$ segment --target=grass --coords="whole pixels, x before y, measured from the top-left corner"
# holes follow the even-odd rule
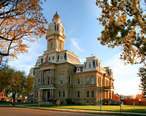
[[[60,105],[59,108],[68,109],[73,109],[88,110],[93,110],[100,111],[100,106],[98,105],[99,106],[91,105]],[[130,105],[123,105],[123,108],[121,108],[122,113],[123,112],[131,112],[142,113],[146,113],[145,108],[146,110],[146,106],[135,106],[135,112],[134,110],[134,106]],[[116,106],[106,105],[102,105],[101,110],[104,111],[115,111],[120,112],[120,106]],[[58,108],[58,106],[54,105],[40,105],[40,107],[45,107],[54,108]],[[37,107],[39,106],[34,106]]]

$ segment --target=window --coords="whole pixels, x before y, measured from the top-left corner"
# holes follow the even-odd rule
[[[60,78],[60,83],[63,84],[63,75],[61,75]]]
[[[69,75],[68,82],[70,85],[70,77]]]
[[[63,97],[65,97],[65,91],[63,91]]]
[[[80,79],[78,77],[78,84],[80,84]]]
[[[92,97],[94,97],[94,91],[92,91]]]
[[[55,22],[54,21],[55,26],[54,24],[55,30],[57,30],[57,26]]]
[[[96,66],[95,62],[97,61],[93,60],[93,67],[95,68],[96,67],[95,64]]]
[[[57,61],[59,61],[59,56],[58,54]]]
[[[53,55],[52,60],[54,60],[54,56]]]
[[[91,68],[91,63],[89,63],[89,68]]]
[[[91,84],[94,84],[94,77],[92,77],[91,80]]]
[[[35,71],[33,71],[33,76],[35,76]]]
[[[83,72],[83,68],[80,68],[81,72]]]
[[[48,76],[48,86],[50,83],[50,78]]]
[[[89,84],[89,78],[86,78],[86,84]]]
[[[57,30],[59,30],[59,25],[57,23]]]
[[[80,96],[80,92],[78,90],[78,99]]]
[[[98,60],[96,60],[96,66],[98,66]]]
[[[87,65],[87,64],[86,62],[85,65],[85,69]]]
[[[98,85],[101,86],[101,77],[99,77],[98,80]]]
[[[89,91],[87,91],[87,97],[89,97]]]
[[[64,54],[64,58],[66,61],[67,57],[66,53],[64,53]]]
[[[43,58],[41,58],[41,63],[43,63]]]
[[[49,60],[50,62],[50,58],[49,56]]]
[[[59,91],[59,97],[61,97],[61,91]]]
[[[40,79],[38,79],[38,85],[40,85]]]

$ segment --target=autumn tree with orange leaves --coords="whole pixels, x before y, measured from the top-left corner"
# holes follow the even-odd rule
[[[0,59],[2,62],[2,58],[5,56],[9,56],[12,58],[17,58],[16,54],[17,55],[19,53],[24,53],[28,51],[28,46],[26,45],[26,41],[33,42],[37,39],[43,36],[47,31],[46,27],[45,26],[47,23],[47,21],[43,15],[41,11],[42,11],[41,5],[43,4],[41,0],[1,0],[0,3]]]

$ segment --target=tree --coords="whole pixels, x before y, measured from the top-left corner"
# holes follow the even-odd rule
[[[142,91],[143,97],[146,98],[146,68],[145,67],[141,67],[139,70],[139,74],[138,72],[139,77],[141,77],[140,81],[141,80],[140,88],[142,89]]]
[[[31,92],[33,85],[33,80],[31,76],[27,76],[29,77],[27,79],[25,73],[21,71],[17,71],[9,67],[5,67],[1,69],[0,72],[0,91],[4,91],[7,95],[11,95],[12,93],[13,105],[14,107],[15,105],[15,101],[16,95],[18,96],[22,95],[20,96],[28,96],[29,92]]]
[[[99,22],[101,23],[104,28],[104,30],[100,33],[102,33],[101,37],[98,38],[102,45],[106,45],[109,47],[113,48],[116,46],[121,46],[123,49],[123,51],[120,57],[121,59],[125,61],[125,63],[136,64],[144,64],[144,65],[143,69],[145,67],[146,51],[146,40],[145,36],[146,32],[146,22],[145,20],[146,16],[144,13],[141,5],[144,4],[139,0],[97,0],[96,4],[102,11],[101,17],[98,18]],[[143,77],[141,77],[141,81],[146,81],[146,78],[144,77],[140,74],[141,72],[140,70],[139,75]],[[145,85],[143,89],[145,90]]]
[[[30,94],[30,92],[32,92],[34,82],[34,78],[33,77],[29,75],[26,80],[25,90],[23,94],[25,96],[29,96]]]
[[[123,51],[121,55],[121,59],[122,59],[128,63],[134,64],[135,63],[142,63],[145,61],[146,53],[145,54],[146,49],[145,44],[146,46],[146,41],[144,41],[146,32],[146,28],[145,24],[146,24],[145,20],[145,16],[141,7],[140,0],[97,0],[96,5],[103,10],[102,11],[101,17],[98,18],[99,22],[104,26],[104,30],[102,31],[102,35],[98,39],[101,43],[103,45],[108,45],[108,47],[112,47],[113,48],[116,46],[121,46],[123,47]]]
[[[21,53],[27,52],[28,50],[27,42],[25,41],[33,42],[38,38],[43,36],[47,31],[45,24],[47,24],[47,20],[44,17],[41,11],[42,11],[41,4],[42,4],[41,0],[1,0],[0,3],[0,57],[9,56],[13,58],[16,58],[16,54]],[[2,62],[1,58],[0,61]]]

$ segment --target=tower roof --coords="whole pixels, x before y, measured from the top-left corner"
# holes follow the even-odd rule
[[[55,14],[53,17],[52,21],[56,20],[60,20],[60,16],[58,15],[57,10]]]

